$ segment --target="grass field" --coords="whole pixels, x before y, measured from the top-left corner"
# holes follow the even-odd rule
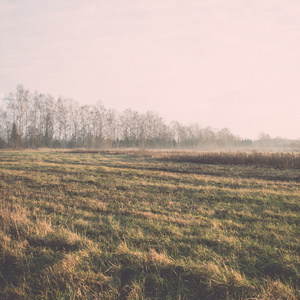
[[[178,153],[121,151],[117,152],[54,152],[46,151],[0,151],[0,299],[300,299],[300,171],[298,164],[300,157],[287,154],[289,164],[267,163],[241,163],[246,160],[222,161],[216,152],[214,160],[208,162],[188,158],[193,155]]]

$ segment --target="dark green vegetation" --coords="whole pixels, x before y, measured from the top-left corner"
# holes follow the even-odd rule
[[[0,299],[250,299],[299,299],[300,245],[300,169],[224,164],[212,165],[187,162],[187,154],[176,160],[174,155],[153,152],[141,153],[134,152],[70,153],[24,151],[20,152],[0,152]]]

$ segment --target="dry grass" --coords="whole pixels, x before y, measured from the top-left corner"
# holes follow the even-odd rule
[[[188,153],[144,152],[112,152],[90,153],[34,152],[0,152],[0,155],[0,287],[0,299],[299,299],[300,250],[299,227],[300,200],[299,169],[218,164],[202,164],[187,161]],[[195,160],[196,154],[191,153],[191,161]],[[223,154],[214,153],[211,158]]]
[[[300,169],[300,152],[260,152],[256,151],[246,152],[235,151],[237,152],[224,151],[220,152],[186,151],[164,151],[156,150],[152,151],[150,150],[128,149],[106,150],[96,150],[76,149],[74,150],[65,150],[66,153],[81,154],[87,153],[92,154],[125,155],[150,157],[159,159],[163,161],[196,163],[198,164],[235,165],[250,166],[252,165],[264,167],[287,168]]]

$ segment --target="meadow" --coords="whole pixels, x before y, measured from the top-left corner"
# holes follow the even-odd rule
[[[283,299],[300,299],[300,154],[224,153],[200,153],[149,151],[0,151],[0,299]]]

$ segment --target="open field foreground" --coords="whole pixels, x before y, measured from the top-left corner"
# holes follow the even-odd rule
[[[0,299],[300,299],[300,179],[299,156],[287,155],[292,164],[248,163],[244,160],[226,161],[211,165],[222,154],[216,154],[215,160],[203,162],[188,158],[189,154],[181,155],[159,152],[100,152],[80,153],[54,152],[44,151],[0,152]]]

